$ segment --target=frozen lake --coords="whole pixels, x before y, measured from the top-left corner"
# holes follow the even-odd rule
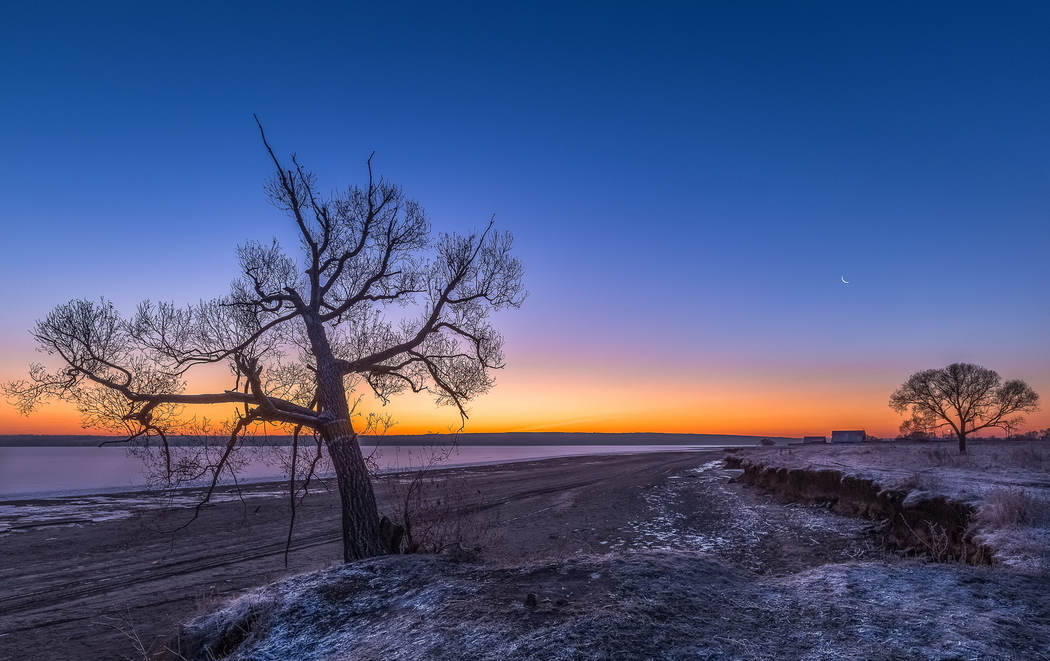
[[[142,489],[146,483],[143,461],[128,455],[124,447],[0,447],[0,500],[8,500],[113,493]],[[666,451],[691,451],[717,449],[723,445],[546,445],[542,446],[459,446],[440,467],[501,463],[552,457]],[[259,449],[253,449],[255,457],[238,473],[241,482],[261,482],[285,479],[279,467]],[[377,462],[382,470],[417,468],[423,447],[404,446],[397,450],[389,446],[382,450]]]

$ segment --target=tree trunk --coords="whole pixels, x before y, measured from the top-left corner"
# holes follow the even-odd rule
[[[356,435],[346,420],[337,420],[326,427],[322,433],[331,458],[336,475],[341,508],[344,561],[348,562],[389,553],[382,541],[380,531],[380,522],[373,488]]]
[[[329,452],[336,475],[341,506],[344,555],[345,562],[383,555],[389,552],[382,540],[379,516],[372,483],[354,430],[350,420],[350,408],[347,401],[343,375],[334,356],[323,325],[314,310],[308,310],[302,315],[316,363],[316,378],[323,411],[329,421],[320,430]]]
[[[959,441],[959,450],[960,454],[966,454],[966,437],[967,433],[965,432],[958,433]]]

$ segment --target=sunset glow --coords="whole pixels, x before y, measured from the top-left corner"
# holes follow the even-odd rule
[[[125,315],[143,298],[187,304],[224,294],[237,272],[235,246],[276,237],[293,254],[298,245],[293,224],[267,202],[262,188],[272,169],[251,115],[257,112],[280,155],[294,153],[327,190],[365,180],[365,161],[426,208],[436,232],[470,231],[489,222],[513,233],[530,295],[521,309],[497,313],[493,323],[506,339],[507,366],[493,391],[473,401],[466,431],[680,432],[798,436],[855,427],[883,437],[896,435],[901,418],[886,406],[890,394],[910,373],[959,361],[979,363],[1050,397],[1050,273],[1044,265],[1050,230],[1046,175],[1049,48],[1038,23],[1004,8],[986,16],[973,8],[947,14],[919,7],[837,9],[814,14],[771,3],[753,14],[733,7],[568,11],[555,23],[526,12],[514,19],[486,8],[416,6],[394,20],[381,5],[265,16],[247,28],[239,10],[216,8],[207,22],[175,7],[70,8],[52,15],[29,4],[7,10],[3,50],[12,66],[0,75],[12,103],[0,110],[4,242],[0,248],[0,381],[23,379],[31,362],[58,363],[34,351],[33,322],[70,299],[109,297]],[[85,434],[70,406],[55,402],[28,418],[0,405],[0,434]],[[437,409],[425,394],[397,396],[388,408],[400,433],[420,433],[459,424],[454,409]],[[233,385],[224,369],[190,379],[190,392],[220,391]],[[1050,428],[1049,405],[1029,417],[1025,430]],[[349,41],[337,25],[370,25]],[[290,76],[308,95],[285,91]],[[346,73],[369,71],[367,86]]]
[[[497,387],[474,402],[464,431],[477,433],[525,431],[698,433],[783,436],[828,435],[832,429],[865,428],[871,435],[894,437],[902,418],[886,406],[889,394],[905,377],[879,372],[866,379],[842,379],[837,371],[789,373],[774,371],[730,377],[724,374],[691,379],[685,374],[673,380],[661,377],[624,375],[622,382],[614,373],[597,373],[594,365],[581,364],[563,374],[556,383],[550,383],[549,375],[556,372],[539,358],[540,365],[531,369],[513,364],[497,376]],[[385,407],[366,391],[358,410],[391,414],[396,424],[389,433],[416,434],[443,432],[459,426],[461,420],[453,408],[436,406],[426,393],[400,395]],[[72,406],[57,402],[26,418],[9,407],[0,411],[0,424],[7,434],[87,434],[104,432],[83,429]],[[222,420],[230,415],[230,406],[204,406],[196,408],[196,416]],[[1050,417],[1044,410],[1029,417],[1028,429],[1050,428]],[[219,379],[200,382],[199,392],[221,392],[225,385]],[[1039,390],[1040,382],[1033,379],[1033,387]]]
[[[0,661],[70,659],[445,659],[515,661],[538,659],[1048,659],[1050,632],[1050,2],[701,0],[477,2],[31,0],[0,5],[0,541]]]

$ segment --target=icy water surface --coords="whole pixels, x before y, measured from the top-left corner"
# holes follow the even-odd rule
[[[143,463],[139,458],[128,456],[125,447],[0,447],[0,500],[6,500],[122,492],[142,489],[146,483]],[[724,446],[640,445],[567,445],[563,446],[459,446],[441,465],[447,467],[500,463],[566,456],[621,454],[658,451],[690,451]],[[256,448],[249,462],[238,471],[239,481],[248,483],[283,479],[283,471],[274,460],[276,455],[268,456],[267,448]],[[417,468],[427,451],[424,447],[383,448],[376,458],[381,469],[392,470]]]
[[[154,496],[144,493],[66,497],[43,500],[32,500],[20,502],[0,502],[0,535],[22,532],[34,528],[75,526],[98,522],[118,520],[130,517],[138,511],[163,507],[193,507],[201,501],[203,492],[199,490],[185,490],[174,495]],[[210,502],[217,503],[241,498],[237,493],[219,492],[210,497]],[[274,490],[254,490],[249,494],[253,497],[270,497],[284,495],[286,493]]]

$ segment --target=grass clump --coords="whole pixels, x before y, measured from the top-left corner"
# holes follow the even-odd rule
[[[1028,526],[1043,527],[1050,523],[1050,503],[1040,498],[1036,498],[1024,489],[997,488],[988,492],[982,501],[975,517],[975,522],[979,527],[987,529],[1007,529]]]

